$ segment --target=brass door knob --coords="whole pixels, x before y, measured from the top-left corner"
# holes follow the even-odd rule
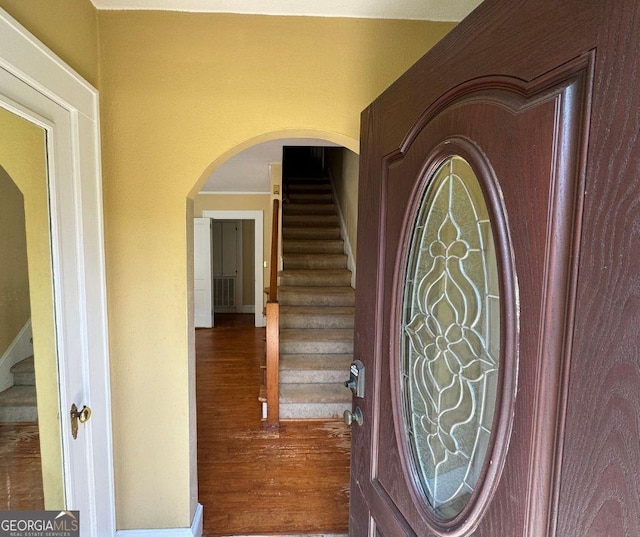
[[[91,409],[85,405],[80,411],[74,403],[72,405],[70,412],[72,435],[73,439],[77,439],[78,427],[78,422],[84,423],[90,419],[91,415]]]
[[[343,415],[344,421],[346,425],[351,426],[355,421],[360,427],[363,423],[364,417],[360,407],[356,406],[353,412],[349,410],[345,410]]]

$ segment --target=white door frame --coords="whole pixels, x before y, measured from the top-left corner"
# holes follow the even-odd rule
[[[255,312],[255,327],[264,327],[266,324],[263,308],[264,301],[263,296],[264,292],[263,265],[263,249],[264,239],[263,222],[264,218],[263,211],[247,211],[237,210],[233,211],[215,210],[202,210],[202,217],[226,220],[254,220],[255,226],[255,242],[254,246],[255,280],[254,294]]]
[[[81,510],[81,537],[112,537],[115,533],[115,512],[105,274],[103,238],[98,92],[4,11],[0,8],[0,106],[45,129],[47,133],[47,167],[49,187],[54,298],[54,314],[56,319],[65,502],[65,510]],[[72,403],[90,406],[93,412],[90,420],[80,428],[77,441],[71,438],[69,411]]]

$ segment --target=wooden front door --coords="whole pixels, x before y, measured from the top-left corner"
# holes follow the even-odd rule
[[[353,435],[350,532],[353,536],[384,535],[519,537],[640,536],[640,256],[640,11],[636,1],[548,0],[511,1],[488,0],[362,113],[363,146],[360,177],[355,354],[365,365],[365,394],[352,401],[362,412],[362,425],[352,425]]]

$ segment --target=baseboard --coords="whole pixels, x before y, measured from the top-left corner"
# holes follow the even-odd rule
[[[348,534],[254,534],[250,535],[246,535],[220,536],[223,537],[348,537]]]
[[[29,319],[18,333],[7,349],[0,358],[0,392],[9,388],[13,385],[13,376],[10,371],[11,367],[17,363],[33,354],[33,349],[31,341],[32,334],[31,325],[31,319]]]
[[[347,256],[347,267],[351,272],[351,287],[355,289],[356,287],[356,267],[355,260],[350,243],[349,237],[347,232],[346,223],[341,209],[334,182],[333,175],[329,169],[329,176],[332,193],[339,219],[341,237],[344,241],[345,253]]]
[[[255,314],[255,306],[253,305],[244,305],[236,308],[237,312],[237,313],[250,314]]]
[[[203,532],[203,506],[199,503],[198,505],[190,528],[147,529],[125,530],[118,530],[115,535],[118,537],[201,537]]]

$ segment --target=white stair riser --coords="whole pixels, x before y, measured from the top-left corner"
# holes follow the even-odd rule
[[[291,341],[280,339],[280,354],[326,354],[353,353],[353,341]]]
[[[280,328],[286,329],[292,328],[327,329],[346,329],[354,327],[354,315],[319,315],[281,315],[280,320]]]
[[[351,403],[302,403],[296,404],[280,403],[280,420],[309,419],[342,419],[345,410],[351,410],[352,406]]]
[[[283,266],[284,270],[299,270],[303,269],[314,270],[320,270],[324,269],[331,270],[347,270],[347,256],[343,254],[288,254],[283,257]]]
[[[287,226],[302,227],[306,226],[313,227],[320,227],[327,226],[332,227],[339,226],[339,220],[337,215],[285,215],[283,217],[283,226]]]
[[[320,295],[309,295],[287,292],[286,294],[281,292],[279,295],[279,301],[281,305],[288,306],[355,306],[355,295],[334,295],[330,294]]]
[[[295,253],[308,254],[344,254],[344,241],[340,240],[290,240],[288,239],[283,241],[283,254]]]
[[[351,279],[351,273],[346,271],[342,274],[309,274],[287,273],[285,270],[280,277],[280,285],[291,286],[307,286],[311,287],[328,286],[349,286]]]
[[[35,386],[35,372],[21,372],[19,373],[14,373],[14,385]]]
[[[14,386],[0,393],[0,423],[32,422],[37,422],[36,390],[34,386]]]
[[[296,203],[292,203],[288,204],[285,204],[283,208],[283,213],[285,216],[294,215],[334,215],[336,211],[335,206],[331,203],[324,203],[320,204],[314,203],[304,203],[300,204]]]
[[[309,192],[302,193],[298,192],[289,194],[289,199],[292,204],[317,203],[332,203],[332,193],[307,193]]]
[[[298,240],[320,240],[324,239],[329,240],[337,240],[341,238],[340,231],[340,227],[332,226],[314,227],[307,226],[303,227],[291,227],[283,228],[282,236],[284,241],[289,239]]]
[[[337,369],[339,370],[281,370],[279,374],[279,379],[281,384],[302,383],[344,383],[344,382],[348,376],[348,370]]]
[[[37,407],[19,406],[14,407],[0,407],[0,423],[37,423]]]

